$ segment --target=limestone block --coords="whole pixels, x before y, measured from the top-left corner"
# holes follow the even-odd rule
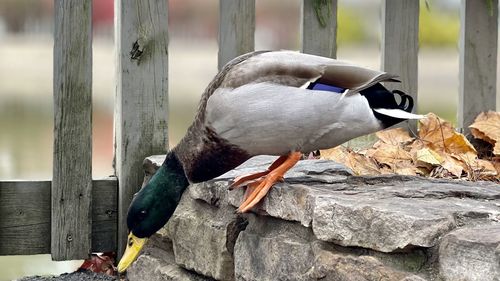
[[[339,251],[326,243],[316,240],[311,230],[298,224],[267,218],[266,219],[250,216],[249,226],[241,232],[235,246],[235,280],[332,280],[339,281],[372,280],[393,281],[398,280],[426,280],[411,273],[396,270],[383,264],[376,257],[360,255],[363,251],[354,250]]]
[[[334,281],[345,281],[364,280],[369,281],[373,280],[382,281],[425,281],[426,279],[416,275],[395,270],[383,264],[378,260],[371,256],[357,256],[334,253],[327,251],[320,251],[315,259],[315,264],[309,276],[317,280]]]
[[[253,211],[260,214],[292,221],[297,221],[306,227],[311,226],[314,202],[314,195],[311,191],[310,186],[329,186],[329,190],[336,190],[345,188],[341,185],[334,185],[345,182],[352,173],[349,169],[344,166],[328,160],[301,160],[291,170],[286,173],[284,183],[278,183],[274,185],[271,191]],[[275,158],[267,156],[259,156],[253,158],[236,170],[231,171],[218,178],[218,180],[227,181],[239,175],[259,172],[266,170]],[[228,200],[230,204],[236,207],[241,205],[244,189],[240,188],[228,193]],[[319,193],[323,192],[320,190],[315,190]]]
[[[167,225],[168,235],[172,239],[176,263],[181,266],[207,276],[220,280],[232,280],[234,276],[233,249],[236,239],[240,231],[246,227],[246,222],[244,218],[235,214],[233,208],[226,205],[218,208],[199,200],[192,199],[187,191],[183,196],[179,205]]]
[[[421,247],[431,247],[436,245],[440,237],[458,226],[475,220],[492,223],[500,213],[500,207],[498,199],[500,195],[500,189],[488,183],[485,187],[471,184],[436,181],[414,177],[389,176],[385,177],[368,178],[358,177],[354,183],[346,183],[352,187],[341,190],[315,196],[312,228],[316,236],[321,240],[330,241],[342,246],[357,246],[385,252],[390,252],[416,246]]]
[[[417,202],[410,200],[405,201],[395,198],[374,200],[374,198],[361,196],[356,197],[339,195],[317,198],[314,211],[313,230],[319,239],[333,242],[339,245],[348,246],[359,246],[385,252],[390,252],[411,246],[430,247],[436,244],[438,238],[455,227],[454,217],[438,210],[433,211],[425,210],[425,202]]]
[[[481,220],[491,222],[500,218],[500,191],[494,183],[466,183],[405,176],[354,177],[348,176],[348,171],[329,161],[306,160],[298,163],[285,177],[285,182],[276,184],[263,201],[252,211],[261,215],[266,215],[282,219],[299,222],[306,227],[311,225],[315,235],[321,240],[333,242],[339,245],[362,247],[385,252],[399,251],[411,247],[431,247],[436,245],[440,237],[460,225],[467,224],[469,220]],[[221,187],[226,179],[239,174],[264,170],[271,161],[260,165],[256,156],[253,166],[241,167],[245,171],[235,170],[211,183]],[[238,206],[242,200],[243,190],[229,191],[228,200],[231,205]]]
[[[142,254],[135,262],[127,272],[127,276],[130,281],[142,281],[146,280],[151,281],[205,281],[212,280],[188,271],[176,265],[173,260],[172,263],[168,263],[163,259],[146,254]]]
[[[478,281],[500,281],[500,224],[493,225],[470,227],[458,229],[446,235],[440,245],[439,250],[439,261],[440,273],[445,280]]]
[[[205,281],[212,280],[208,278],[189,271],[175,264],[171,242],[166,237],[163,232],[152,237],[151,237],[143,252],[127,271],[127,277],[129,281],[142,281],[146,280],[151,281]]]

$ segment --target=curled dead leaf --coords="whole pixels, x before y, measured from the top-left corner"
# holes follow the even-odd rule
[[[472,135],[476,138],[481,139],[493,145],[493,154],[500,155],[500,112],[489,111],[481,113],[475,120],[473,124],[469,126],[471,130]]]
[[[444,141],[452,136],[455,132],[455,131],[451,123],[442,119],[433,113],[428,113],[425,118],[419,120],[420,125],[419,134],[419,139],[427,143],[426,145],[440,146],[444,146]]]
[[[455,131],[451,123],[440,118],[433,113],[429,113],[426,118],[420,120],[421,126],[419,133],[420,140],[424,142],[426,146],[437,152],[441,152],[458,155],[465,154],[476,157],[477,153],[475,149],[466,138],[465,136]]]

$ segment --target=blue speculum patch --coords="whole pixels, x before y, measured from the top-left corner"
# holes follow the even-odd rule
[[[337,93],[342,93],[346,90],[343,88],[330,85],[314,82],[310,84],[307,89],[314,90],[323,91],[327,91]]]

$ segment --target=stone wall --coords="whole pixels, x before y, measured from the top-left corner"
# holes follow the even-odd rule
[[[274,157],[256,157],[239,168],[211,181],[190,186],[169,223],[151,239],[149,245],[128,272],[129,280],[346,280],[376,280],[380,281],[409,280],[500,280],[500,185],[492,183],[436,180],[402,176],[357,177],[352,175],[348,169],[333,162],[322,160],[301,160],[287,175],[284,183],[277,184],[253,213],[239,214],[233,212],[242,200],[243,189],[228,191],[227,187],[234,176],[266,169]],[[156,156],[145,159],[146,179],[161,164],[163,156]]]

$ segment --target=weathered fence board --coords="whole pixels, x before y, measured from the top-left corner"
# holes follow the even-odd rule
[[[461,5],[460,55],[460,73],[459,100],[457,122],[459,128],[463,128],[466,134],[470,132],[468,127],[474,120],[477,115],[482,111],[495,110],[496,104],[495,96],[496,92],[497,58],[498,18],[498,0],[491,0],[491,5],[488,7],[488,1],[468,1],[462,0]]]
[[[219,0],[219,31],[218,40],[219,44],[218,61],[218,68],[219,70],[228,62],[232,59],[237,56],[254,50],[255,15],[255,0]]]
[[[336,57],[337,46],[336,42],[337,24],[337,0],[328,0],[327,2],[323,2],[310,0],[303,0],[301,13],[302,13],[301,31],[302,35],[302,52],[317,55],[334,58]]]
[[[415,102],[413,113],[417,111],[418,59],[419,7],[419,1],[411,0],[385,0],[382,4],[382,17],[383,21],[382,32],[382,47],[381,66],[383,71],[398,74],[402,83],[387,83],[385,86],[392,90],[399,89],[412,96]],[[410,127],[413,132],[416,132],[416,122],[410,122]]]
[[[0,242],[0,255],[19,255],[46,254],[50,253],[51,221],[51,181],[1,181],[0,186]],[[91,197],[93,203],[92,216],[92,252],[116,251],[117,201],[117,181],[115,177],[101,180],[94,180]],[[78,232],[74,239],[79,239]]]
[[[117,252],[117,235],[118,193],[118,183],[115,177],[102,180],[93,180],[92,203],[92,248],[93,252]]]
[[[91,154],[92,138],[92,104],[91,99],[92,77],[92,0],[56,0],[54,5],[55,13],[54,62],[54,81],[53,85],[55,118],[54,123],[54,154],[52,196],[52,212],[51,251],[53,260],[66,260],[87,258],[91,250],[91,214],[92,158]]]
[[[117,61],[115,117],[115,169],[120,184],[119,191],[118,255],[123,253],[127,235],[126,218],[127,211],[133,195],[140,187],[143,179],[142,164],[143,159],[150,155],[164,153],[168,147],[168,127],[167,123],[168,113],[168,17],[168,1],[149,0],[145,1],[117,0],[115,4],[115,38]]]

